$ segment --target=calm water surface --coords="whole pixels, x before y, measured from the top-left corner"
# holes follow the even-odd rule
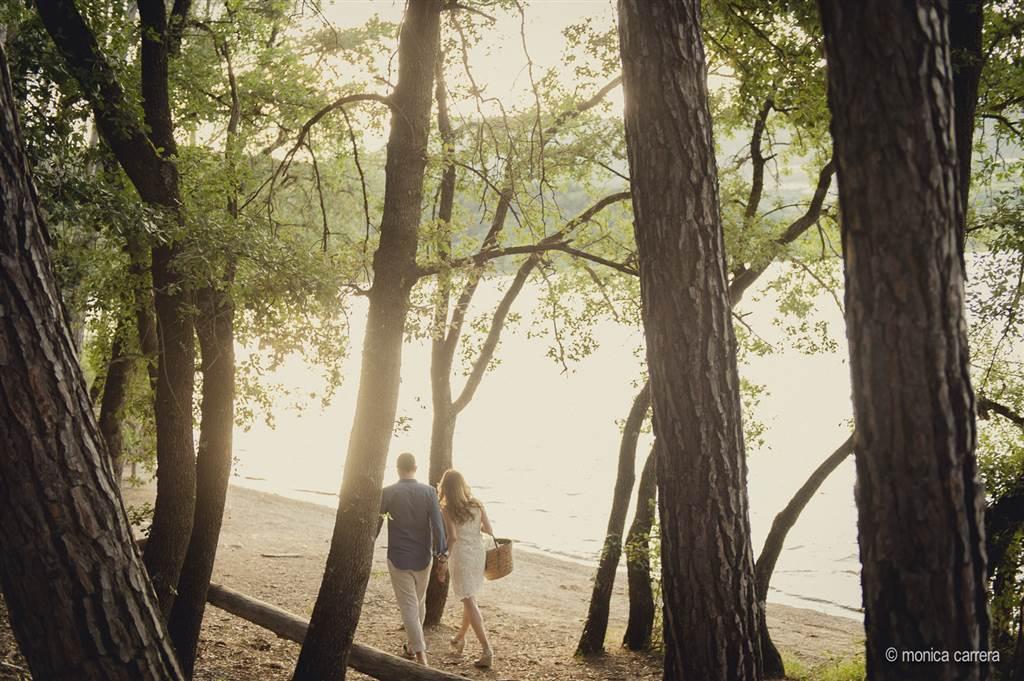
[[[522,547],[593,564],[602,544],[616,468],[621,423],[631,406],[641,368],[634,351],[642,344],[642,332],[611,322],[602,324],[595,334],[602,344],[596,352],[566,372],[547,356],[550,341],[526,336],[538,289],[523,291],[515,308],[525,316],[515,332],[506,334],[499,350],[500,365],[486,376],[474,400],[461,415],[455,441],[455,461],[486,505],[499,534],[516,538]],[[754,548],[758,552],[773,519],[810,472],[848,436],[852,412],[842,316],[829,296],[820,297],[817,317],[828,322],[840,344],[836,353],[808,356],[792,350],[750,360],[740,369],[744,377],[769,389],[754,412],[766,426],[764,448],[749,448],[749,487]],[[249,430],[236,432],[236,484],[331,506],[335,506],[356,394],[362,326],[355,326],[351,356],[346,363],[346,383],[326,411],[316,402],[300,413],[283,407],[274,412],[275,428],[259,422]],[[815,496],[788,537],[773,578],[769,600],[859,618],[860,591],[852,458],[840,466]],[[402,450],[416,453],[425,476],[430,431],[429,342],[412,340],[404,348],[399,416],[407,417],[408,430],[397,435],[391,446],[387,482],[394,480],[393,461]],[[767,342],[783,345],[783,333],[772,324],[774,301],[751,298],[743,303],[747,321]],[[318,388],[318,371],[294,359],[272,377],[302,394]],[[500,296],[499,284],[491,284],[477,295],[479,312]],[[649,434],[640,442],[637,476],[651,442]],[[350,313],[354,324],[361,324],[366,310],[357,307]]]

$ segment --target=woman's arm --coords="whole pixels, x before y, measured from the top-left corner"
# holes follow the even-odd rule
[[[447,539],[447,544],[449,553],[451,552],[452,548],[458,539],[458,535],[457,530],[448,513],[447,510],[442,508],[441,512],[444,524],[445,531]]]
[[[485,509],[482,503],[480,507],[481,513],[481,525],[483,532],[484,532],[493,536],[494,532],[488,517]]]

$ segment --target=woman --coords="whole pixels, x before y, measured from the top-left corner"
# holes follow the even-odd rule
[[[447,470],[439,484],[439,499],[445,526],[450,556],[448,561],[442,565],[439,577],[443,582],[446,577],[443,566],[447,565],[451,575],[451,592],[463,603],[463,613],[461,627],[449,644],[455,653],[461,654],[464,648],[467,631],[472,628],[482,647],[482,654],[473,664],[479,668],[489,668],[493,660],[493,654],[475,597],[483,583],[486,551],[482,533],[494,534],[482,502],[473,497],[464,477],[457,470]]]

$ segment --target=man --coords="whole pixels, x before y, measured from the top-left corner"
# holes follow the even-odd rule
[[[431,568],[432,550],[441,568],[447,562],[447,543],[437,493],[433,487],[417,482],[415,478],[417,469],[415,457],[407,451],[399,456],[396,464],[400,481],[383,489],[381,504],[381,516],[388,518],[388,567],[395,595],[401,612],[408,643],[404,647],[407,655],[415,657],[417,663],[427,666],[426,646],[422,626],[425,615],[425,598]]]

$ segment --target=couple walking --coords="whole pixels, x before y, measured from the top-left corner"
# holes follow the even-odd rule
[[[383,489],[380,514],[388,519],[388,568],[408,641],[403,650],[420,664],[428,665],[422,624],[425,614],[425,599],[432,563],[440,581],[450,580],[450,592],[463,603],[461,627],[449,644],[453,652],[462,653],[467,632],[471,627],[482,647],[482,654],[473,664],[484,669],[491,666],[493,654],[475,597],[483,583],[486,551],[482,533],[494,534],[483,506],[473,495],[459,471],[447,470],[437,490],[416,480],[417,462],[410,452],[398,456],[397,467],[400,481]]]

